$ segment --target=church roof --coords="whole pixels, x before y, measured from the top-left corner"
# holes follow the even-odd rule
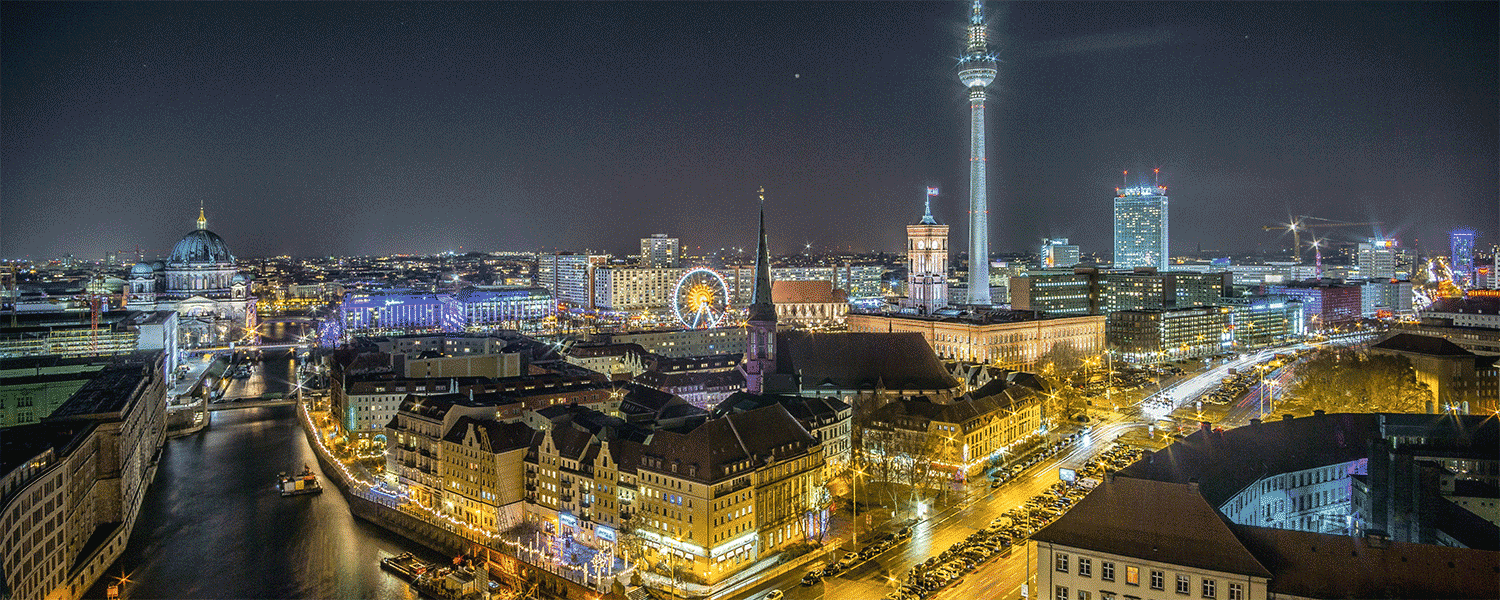
[[[847,294],[842,290],[835,290],[831,281],[823,280],[813,280],[811,281],[773,281],[772,286],[772,296],[774,304],[819,303],[823,304],[847,302]]]
[[[175,246],[167,262],[175,264],[217,264],[234,263],[236,259],[229,251],[224,241],[216,234],[205,229],[197,229],[187,234]]]
[[[777,332],[777,373],[799,375],[803,391],[824,388],[844,389],[939,390],[954,388],[957,384],[920,333],[880,333],[858,332],[822,333],[791,331]]]

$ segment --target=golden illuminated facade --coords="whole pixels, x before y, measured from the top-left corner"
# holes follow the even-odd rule
[[[1100,354],[1105,351],[1105,317],[1101,314],[1039,319],[1027,311],[992,311],[973,318],[944,318],[895,315],[850,314],[848,318],[850,332],[920,332],[940,358],[984,363],[1012,370],[1034,371],[1039,357],[1060,346],[1067,346],[1086,355]]]

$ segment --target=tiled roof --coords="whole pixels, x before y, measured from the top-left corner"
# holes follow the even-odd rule
[[[499,453],[528,448],[535,432],[528,426],[521,423],[509,423],[479,419],[465,416],[459,418],[444,437],[444,441],[462,444],[466,436],[472,430],[481,449],[487,452]]]
[[[831,281],[821,280],[812,281],[774,281],[772,287],[773,302],[777,304],[806,303],[840,303],[847,302],[847,294],[840,290],[835,290]]]
[[[835,389],[942,390],[954,388],[957,384],[920,333],[877,333],[857,332],[821,333],[794,331],[777,332],[777,373],[800,376],[802,389],[807,390],[831,388]]]
[[[659,430],[640,448],[642,468],[708,483],[749,472],[731,472],[728,467],[740,461],[800,454],[818,443],[780,403],[765,407],[709,420],[686,432]],[[660,466],[650,463],[651,459],[660,460]]]
[[[1190,485],[1116,477],[1097,488],[1057,520],[1032,536],[1035,541],[1062,545],[1140,559],[1243,575],[1269,578],[1272,574],[1235,536],[1227,521]]]
[[[1469,598],[1500,598],[1500,552],[1454,548],[1428,544],[1406,543],[1292,530],[1232,525],[1233,530],[1244,546],[1274,574],[1268,585],[1271,594],[1308,598],[1402,598],[1406,599]]]

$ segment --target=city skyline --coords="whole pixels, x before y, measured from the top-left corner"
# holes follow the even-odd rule
[[[898,250],[919,188],[943,187],[933,211],[943,224],[964,220],[966,94],[954,76],[954,48],[962,47],[967,3],[912,4],[556,5],[183,5],[14,5],[4,21],[4,202],[0,209],[0,256],[37,258],[163,247],[189,229],[198,203],[242,256],[329,255],[594,248],[625,255],[641,238],[660,231],[681,238],[684,251],[752,244],[739,224],[750,217],[759,184],[777,198],[768,209],[777,255],[804,247]],[[1452,228],[1474,228],[1481,246],[1493,241],[1496,224],[1495,140],[1476,132],[1495,131],[1494,4],[1349,5],[995,4],[988,7],[991,47],[1005,59],[990,95],[991,252],[1024,251],[1046,237],[1069,237],[1086,253],[1109,249],[1111,192],[1119,171],[1160,167],[1173,195],[1173,253],[1196,247],[1230,250],[1274,249],[1286,243],[1259,228],[1292,213],[1387,224],[1384,234],[1441,254]],[[835,39],[864,55],[809,51]]]

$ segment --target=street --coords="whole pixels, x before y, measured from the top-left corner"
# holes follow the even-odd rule
[[[804,573],[822,565],[816,563],[728,596],[729,600],[759,599],[773,589],[782,589],[790,599],[864,600],[881,598],[898,587],[909,569],[988,525],[997,516],[1045,490],[1058,480],[1058,467],[1078,467],[1130,429],[1147,427],[1145,423],[1130,421],[1121,416],[1114,416],[1097,423],[1092,432],[1081,438],[1079,444],[1038,463],[998,489],[988,488],[988,478],[980,477],[968,486],[966,499],[914,525],[911,538],[895,545],[886,552],[822,582],[806,587],[798,584]],[[943,598],[1016,597],[1025,575],[1024,546],[1017,545],[1010,556],[992,559],[962,581],[936,596]],[[994,595],[970,595],[963,590]]]

